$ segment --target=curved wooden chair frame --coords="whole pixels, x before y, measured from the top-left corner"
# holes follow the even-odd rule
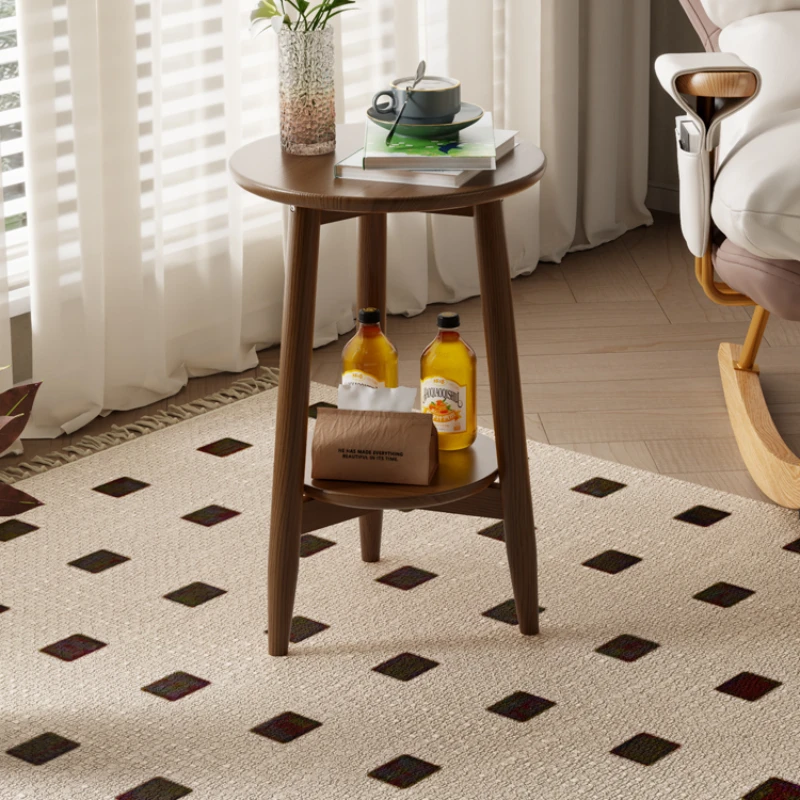
[[[769,312],[749,298],[714,278],[711,244],[710,240],[705,254],[695,260],[695,274],[706,295],[718,305],[755,306],[750,327],[744,345],[723,342],[719,349],[719,365],[728,414],[739,450],[750,474],[763,493],[776,503],[787,508],[800,509],[800,460],[783,441],[772,419],[763,394],[756,358],[769,318]],[[683,79],[680,92],[698,97],[698,112],[707,125],[713,117],[716,97],[749,96],[755,89],[751,84],[741,79],[741,73],[731,73],[731,80],[724,84],[720,80],[726,73],[695,73]]]

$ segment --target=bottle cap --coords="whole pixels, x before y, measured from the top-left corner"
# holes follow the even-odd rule
[[[362,324],[379,324],[381,321],[381,314],[380,310],[369,306],[368,308],[360,309],[358,313],[358,321]]]
[[[437,322],[439,328],[446,329],[454,329],[460,327],[460,318],[458,313],[450,312],[446,312],[438,315]]]

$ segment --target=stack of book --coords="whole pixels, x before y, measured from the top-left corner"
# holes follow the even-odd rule
[[[416,138],[395,135],[390,143],[386,143],[387,131],[367,120],[365,147],[335,165],[335,174],[337,178],[455,188],[462,186],[485,170],[494,170],[498,161],[513,150],[516,144],[516,131],[494,129],[491,113],[486,113],[475,125],[459,132],[458,138],[446,141]]]

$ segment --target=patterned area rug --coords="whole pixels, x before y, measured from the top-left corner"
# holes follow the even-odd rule
[[[382,562],[362,564],[355,521],[305,537],[290,657],[276,660],[267,655],[266,588],[270,470],[277,392],[264,392],[24,480],[24,488],[46,504],[0,526],[0,796],[4,800],[171,800],[190,795],[198,800],[355,800],[401,796],[442,800],[497,798],[676,800],[795,800],[800,797],[797,732],[800,721],[800,526],[795,513],[533,442],[530,449],[540,555],[542,635],[525,639],[516,628],[500,524],[427,512],[387,513]],[[333,401],[335,390],[313,386],[312,402]]]

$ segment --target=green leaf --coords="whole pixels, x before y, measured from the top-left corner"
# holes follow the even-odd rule
[[[250,32],[253,37],[257,36],[271,28],[271,19],[259,18],[250,22]]]
[[[356,10],[354,9],[346,8],[342,8],[328,15],[322,27],[325,27],[330,20],[334,17],[347,11],[352,10]],[[356,0],[351,0],[354,2]]]
[[[309,11],[308,15],[311,20],[310,25],[310,30],[316,30],[317,27],[325,10],[325,2],[323,2],[316,6]]]
[[[251,13],[250,18],[251,23],[259,19],[269,19],[280,14],[276,7],[270,2],[265,2],[262,0],[262,4]]]

